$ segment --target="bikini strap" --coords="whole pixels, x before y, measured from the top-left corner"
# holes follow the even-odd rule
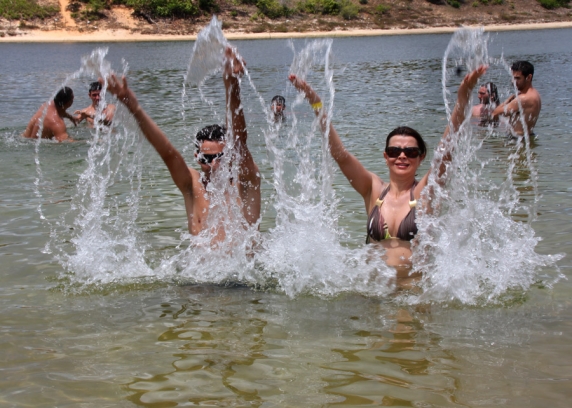
[[[411,209],[416,208],[417,202],[417,201],[414,197],[414,190],[416,186],[419,183],[416,181],[414,181],[414,183],[411,189],[410,190],[410,198],[409,205]]]

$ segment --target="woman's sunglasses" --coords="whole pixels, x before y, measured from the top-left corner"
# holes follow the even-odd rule
[[[418,147],[407,147],[403,148],[390,146],[385,149],[386,154],[391,158],[396,158],[400,156],[402,152],[404,153],[407,158],[416,158],[420,156],[421,152],[420,148]]]
[[[204,164],[210,164],[215,160],[219,158],[224,155],[224,151],[219,153],[213,154],[209,154],[199,153],[197,157],[198,162]]]

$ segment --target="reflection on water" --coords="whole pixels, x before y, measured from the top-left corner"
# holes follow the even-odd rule
[[[316,299],[302,298],[281,308],[273,305],[277,297],[253,293],[245,288],[224,289],[216,287],[197,286],[183,289],[191,300],[181,304],[163,303],[152,310],[167,328],[157,338],[157,348],[172,350],[169,369],[162,373],[137,378],[124,386],[131,393],[129,400],[139,405],[151,406],[155,404],[182,405],[186,403],[223,405],[274,404],[281,406],[302,406],[371,404],[376,405],[408,405],[423,401],[443,406],[452,405],[445,396],[454,392],[454,386],[446,367],[453,364],[452,357],[439,350],[439,336],[425,332],[423,321],[429,317],[428,312],[404,309],[359,297],[344,298],[335,304],[326,304]]]

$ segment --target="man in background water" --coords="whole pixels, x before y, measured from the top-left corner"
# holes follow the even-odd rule
[[[72,89],[66,86],[59,90],[53,100],[43,104],[34,115],[29,122],[24,132],[23,137],[28,138],[36,138],[40,137],[44,139],[54,139],[60,142],[66,140],[71,140],[68,136],[64,118],[71,120],[76,126],[79,119],[67,113],[67,109],[73,104],[74,96]]]
[[[511,128],[510,132],[512,137],[518,137],[522,136],[526,133],[530,136],[534,135],[533,130],[538,118],[541,108],[541,99],[539,94],[532,84],[534,69],[533,65],[527,61],[516,61],[511,67],[513,77],[513,81],[519,94],[510,96],[507,100],[498,106],[493,112],[493,118],[497,119],[499,115],[508,117]],[[522,107],[522,118],[519,105]]]
[[[101,83],[96,81],[91,83],[88,95],[92,102],[90,106],[81,110],[77,110],[73,113],[79,116],[79,123],[85,119],[88,123],[90,127],[94,127],[94,122],[101,99],[100,95],[102,87]],[[106,126],[110,126],[115,112],[115,105],[109,104],[104,107],[101,113],[102,114],[101,123]]]

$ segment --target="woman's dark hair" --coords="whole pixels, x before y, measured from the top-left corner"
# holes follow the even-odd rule
[[[485,86],[489,94],[489,103],[493,103],[497,105],[501,104],[500,103],[500,100],[498,95],[498,91],[496,86],[493,82],[489,82],[485,84]]]
[[[199,153],[201,143],[206,140],[220,142],[225,141],[226,127],[215,124],[213,125],[207,126],[202,129],[196,134],[195,143],[196,148]]]
[[[421,153],[421,155],[425,155],[427,151],[425,143],[421,135],[415,130],[409,127],[405,126],[401,126],[396,128],[390,132],[386,139],[386,148],[389,147],[389,142],[392,137],[398,135],[402,135],[414,137],[416,140]]]
[[[53,99],[56,106],[61,107],[62,107],[68,103],[73,100],[73,93],[72,89],[66,86],[59,90],[55,97]]]

